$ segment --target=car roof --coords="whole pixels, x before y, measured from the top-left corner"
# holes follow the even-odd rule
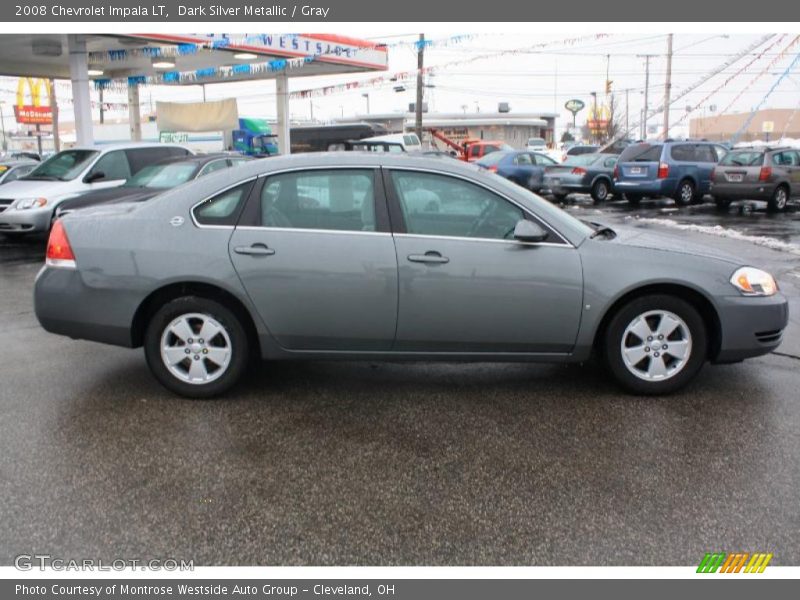
[[[251,160],[250,158],[242,155],[232,155],[224,153],[216,153],[214,154],[209,154],[169,157],[156,162],[155,165],[161,165],[177,163],[193,163],[201,166],[219,160],[231,158],[239,160]]]
[[[102,151],[122,150],[142,148],[163,147],[180,148],[186,150],[192,154],[195,154],[191,149],[180,144],[176,144],[155,142],[117,142],[113,143],[76,146],[72,148],[66,148],[63,150],[81,150]]]

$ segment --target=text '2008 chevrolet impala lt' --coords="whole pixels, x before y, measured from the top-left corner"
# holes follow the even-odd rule
[[[788,319],[787,302],[770,274],[713,250],[640,229],[610,228],[581,222],[517,185],[456,160],[374,154],[311,154],[258,161],[183,185],[142,203],[79,211],[56,222],[49,241],[46,262],[35,283],[35,310],[41,325],[52,333],[130,347],[143,346],[149,367],[162,385],[184,396],[203,398],[222,394],[238,381],[252,356],[268,359],[466,360],[583,362],[596,352],[620,384],[633,393],[658,394],[675,391],[695,376],[706,361],[727,363],[768,353],[778,346]]]

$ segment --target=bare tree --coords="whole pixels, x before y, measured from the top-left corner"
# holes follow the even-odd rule
[[[623,121],[619,113],[619,108],[617,104],[615,94],[612,93],[609,98],[608,109],[608,118],[604,134],[604,142],[609,142],[615,140],[623,131]]]

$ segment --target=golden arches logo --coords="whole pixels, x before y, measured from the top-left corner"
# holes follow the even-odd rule
[[[53,117],[51,105],[52,94],[51,83],[48,79],[25,77],[21,77],[18,81],[15,110],[15,115],[18,123],[25,124],[53,124]],[[26,103],[26,87],[29,92],[30,103]],[[47,102],[43,105],[43,91],[46,95]]]

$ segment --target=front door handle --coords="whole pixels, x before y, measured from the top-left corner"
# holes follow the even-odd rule
[[[442,256],[439,252],[433,251],[429,251],[424,254],[414,254],[408,255],[407,259],[412,262],[435,264],[444,264],[449,262],[449,258]]]
[[[275,254],[275,250],[270,248],[265,244],[261,243],[257,243],[250,246],[238,246],[234,248],[234,252],[244,255],[259,256],[269,256]]]

